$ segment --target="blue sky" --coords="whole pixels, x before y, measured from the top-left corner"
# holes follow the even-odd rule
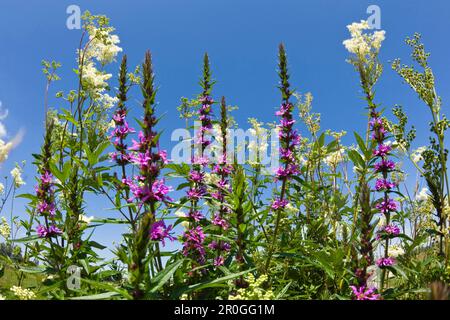
[[[61,79],[56,85],[53,91],[68,90],[75,87],[74,76],[71,71],[75,64],[75,49],[79,41],[80,31],[66,29],[67,5],[74,4],[95,14],[107,14],[121,40],[121,46],[129,58],[130,67],[141,63],[145,50],[151,49],[154,59],[158,92],[159,112],[167,114],[160,124],[166,132],[162,139],[170,150],[169,133],[184,124],[175,110],[181,96],[191,97],[200,91],[197,83],[201,73],[202,54],[207,51],[211,59],[213,75],[217,82],[214,91],[214,97],[226,96],[228,103],[240,107],[233,115],[245,129],[247,117],[256,117],[265,122],[275,121],[274,111],[279,102],[276,68],[277,45],[284,41],[288,54],[292,85],[300,92],[311,92],[314,96],[314,111],[322,113],[322,127],[335,130],[362,131],[366,123],[358,78],[351,65],[345,62],[348,55],[341,42],[349,36],[345,25],[367,18],[366,9],[371,3],[381,7],[381,28],[387,31],[380,58],[385,65],[385,71],[377,87],[377,101],[389,110],[396,104],[403,105],[418,131],[416,147],[427,143],[429,111],[390,68],[389,62],[398,57],[409,63],[409,50],[404,44],[404,37],[420,32],[428,50],[432,52],[430,62],[436,75],[438,90],[443,99],[445,113],[450,99],[450,45],[446,35],[450,27],[450,3],[446,1],[391,0],[387,1],[335,0],[295,1],[291,0],[180,0],[118,1],[57,1],[30,0],[28,1],[0,1],[0,101],[10,114],[4,122],[10,138],[22,128],[26,130],[25,139],[0,169],[2,175],[7,175],[15,161],[27,160],[28,164],[24,177],[28,185],[21,191],[31,191],[34,183],[31,153],[38,152],[42,141],[44,112],[43,99],[45,83],[40,64],[42,59],[55,60],[62,62]],[[107,243],[114,239],[119,239],[119,230],[110,227],[99,230],[97,238]],[[95,215],[108,216],[114,213],[100,210],[108,206],[98,201],[95,205]],[[15,214],[24,214],[23,201],[18,200],[15,207]],[[110,71],[115,75],[119,66],[115,64]]]

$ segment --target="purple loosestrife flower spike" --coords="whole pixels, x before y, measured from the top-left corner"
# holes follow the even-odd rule
[[[51,120],[46,120],[46,126],[45,140],[42,149],[42,162],[40,168],[39,167],[40,176],[38,184],[35,188],[37,199],[36,210],[46,223],[43,225],[39,225],[35,230],[40,238],[48,238],[57,236],[62,234],[62,232],[56,225],[56,213],[55,196],[53,188],[53,176],[50,171],[50,160],[52,157],[52,134],[54,126],[54,122]]]
[[[281,166],[275,171],[275,181],[281,181],[281,188],[279,198],[273,201],[271,208],[276,212],[276,216],[275,227],[272,242],[269,247],[265,266],[266,273],[270,267],[270,263],[277,239],[281,216],[281,212],[289,202],[285,199],[289,181],[292,177],[300,173],[299,167],[295,164],[293,155],[297,146],[301,139],[298,133],[293,128],[295,121],[292,114],[294,107],[289,100],[292,94],[290,87],[286,53],[283,44],[279,44],[279,72],[280,84],[279,88],[282,96],[282,103],[276,115],[280,117],[279,124],[277,127],[279,131],[281,162]]]
[[[193,156],[193,167],[188,178],[190,182],[190,188],[187,192],[187,197],[190,202],[190,207],[188,216],[191,220],[189,224],[191,229],[187,230],[183,236],[183,254],[191,258],[195,268],[195,264],[202,265],[206,263],[206,251],[204,245],[205,236],[198,217],[203,217],[203,215],[199,210],[199,204],[207,193],[206,187],[204,179],[205,173],[204,169],[209,162],[209,159],[204,154],[205,149],[211,144],[209,138],[212,127],[212,106],[214,102],[211,96],[211,90],[214,83],[211,79],[211,75],[209,57],[205,52],[203,63],[203,75],[200,84],[203,90],[199,98],[200,106],[198,110],[198,118],[201,122],[201,126],[196,138],[195,143],[200,145],[200,155]]]
[[[222,96],[220,110],[221,117],[220,122],[220,132],[222,144],[220,147],[221,153],[218,158],[218,163],[213,164],[212,174],[217,175],[219,180],[215,187],[216,191],[210,195],[220,203],[218,204],[219,210],[214,215],[212,222],[212,224],[216,226],[218,234],[223,235],[225,231],[229,229],[230,225],[227,217],[230,211],[225,202],[225,196],[230,187],[229,177],[234,168],[231,165],[227,163],[227,141],[228,121],[227,107],[225,97]],[[231,246],[225,241],[221,240],[217,243],[213,240],[216,245],[212,246],[210,245],[207,246],[215,251],[215,257],[212,264],[216,267],[223,265],[225,261],[224,251]]]
[[[376,180],[375,185],[375,191],[384,193],[382,199],[376,204],[376,208],[386,217],[386,225],[379,230],[376,237],[379,241],[382,237],[385,240],[384,245],[384,256],[380,258],[376,261],[377,266],[384,269],[385,267],[394,265],[394,259],[389,256],[389,239],[396,236],[400,233],[400,228],[390,224],[390,218],[392,213],[397,211],[397,205],[394,200],[390,199],[389,194],[397,185],[394,183],[389,181],[388,178],[389,172],[395,170],[395,163],[391,160],[387,159],[392,149],[389,145],[385,144],[386,137],[389,133],[385,127],[383,119],[374,107],[371,110],[371,119],[369,123],[372,134],[372,141],[378,145],[373,152],[374,157],[380,159],[374,166],[374,172],[377,174],[381,174],[382,178]],[[385,270],[382,270],[381,277],[381,289],[383,289],[385,278]]]
[[[165,185],[164,179],[159,179],[158,177],[162,169],[167,162],[166,156],[166,152],[159,150],[159,134],[154,130],[158,121],[155,115],[155,103],[156,91],[154,87],[154,76],[151,55],[148,50],[145,55],[145,59],[142,68],[142,76],[141,91],[144,97],[143,104],[144,115],[141,124],[141,129],[138,135],[139,141],[134,143],[131,149],[134,153],[130,158],[133,163],[139,170],[139,174],[132,179],[123,179],[130,189],[134,197],[129,200],[136,200],[139,208],[144,210],[140,217],[138,227],[134,234],[132,260],[129,265],[130,277],[130,281],[133,287],[133,294],[136,299],[143,296],[140,286],[144,279],[146,269],[145,260],[150,240],[160,241],[164,243],[164,239],[174,240],[170,234],[171,226],[166,227],[163,221],[156,222],[155,216],[157,203],[171,201],[167,194],[172,189]],[[162,264],[160,256],[156,256],[156,261],[160,268],[162,268]],[[159,252],[159,245],[155,244],[156,247],[155,252]]]
[[[113,161],[115,161],[118,165],[122,167],[122,179],[126,178],[125,167],[130,161],[130,156],[127,149],[126,140],[128,135],[135,132],[135,130],[129,126],[126,120],[128,110],[126,106],[128,86],[127,81],[127,56],[123,55],[119,73],[119,90],[117,95],[118,101],[117,108],[112,118],[115,126],[110,136],[111,141],[114,146],[116,151],[110,154]]]
[[[350,286],[351,289],[353,294],[353,299],[356,300],[378,300],[380,299],[380,295],[375,293],[376,292],[376,288],[372,287],[373,288],[368,288],[365,286],[355,287],[357,286]]]

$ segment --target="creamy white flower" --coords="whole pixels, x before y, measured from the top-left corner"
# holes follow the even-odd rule
[[[378,228],[381,228],[385,226],[386,224],[386,219],[384,215],[381,215],[377,225]]]
[[[404,254],[405,252],[403,248],[402,248],[398,245],[393,245],[389,247],[388,255],[395,258]]]
[[[79,217],[79,221],[83,222],[87,224],[90,224],[95,217],[93,216],[87,217],[89,216],[84,215],[80,215]]]
[[[115,60],[116,57],[123,49],[116,45],[121,42],[117,35],[111,35],[112,28],[103,28],[99,29],[92,26],[88,29],[89,35],[89,45],[87,49],[87,53],[88,57],[97,59],[100,63],[104,65],[110,63]]]
[[[99,105],[103,108],[106,109],[110,109],[116,105],[118,103],[119,99],[116,97],[112,97],[108,94],[104,93],[106,94],[100,94],[96,100],[98,104]]]
[[[21,176],[22,172],[22,169],[19,167],[17,166],[13,169],[12,169],[10,173],[13,179],[14,184],[16,188],[18,188],[25,184]]]
[[[4,162],[8,157],[9,152],[10,152],[13,147],[13,143],[11,142],[5,143],[1,138],[0,141],[0,163]]]
[[[268,130],[263,127],[263,123],[258,121],[254,118],[249,118],[248,121],[252,126],[252,128],[248,129],[249,135],[250,133],[251,138],[247,146],[249,153],[249,159],[248,163],[255,166],[260,164],[267,154],[267,151],[269,147],[268,140]],[[279,128],[277,126],[275,130],[278,133]]]
[[[414,163],[418,163],[419,161],[423,160],[422,153],[428,149],[424,146],[422,146],[413,151],[411,155],[411,159]]]
[[[428,188],[424,188],[426,187],[422,188],[416,196],[415,199],[418,201],[425,201],[427,200],[429,196],[429,192]]]
[[[24,288],[16,286],[14,286],[9,289],[21,300],[31,300],[36,298],[36,296],[34,292],[29,289]]]
[[[344,160],[344,150],[342,149],[340,149],[336,151],[331,153],[323,160],[325,164],[326,164],[331,167],[335,167]]]
[[[362,20],[360,23],[355,22],[347,26],[347,28],[350,32],[351,38],[344,41],[343,40],[343,44],[347,50],[351,53],[360,55],[365,56],[370,53],[372,49],[379,52],[382,43],[385,39],[385,31],[376,31],[372,33],[367,32],[363,32],[371,29],[367,21]]]
[[[4,296],[0,294],[0,301],[6,300]]]
[[[385,31],[383,30],[379,31],[374,32],[372,39],[372,44],[376,49],[380,49],[381,45],[381,44],[385,39]]]
[[[294,207],[291,203],[288,203],[285,208],[285,212],[288,214],[297,214],[299,212],[298,208]]]
[[[8,223],[5,217],[3,217],[1,218],[0,229],[0,235],[6,239],[8,239],[10,236],[11,232],[11,228]]]
[[[188,216],[187,214],[182,211],[179,211],[175,212],[175,215],[180,218],[184,218]],[[189,227],[189,222],[187,221],[183,221],[182,223],[181,221],[181,225],[186,229],[190,228]]]
[[[221,177],[216,174],[205,173],[204,178],[205,183],[209,185],[215,185],[219,183],[220,178]]]
[[[298,160],[301,166],[306,166],[308,163],[307,159],[302,156],[300,156]]]
[[[112,77],[112,74],[105,73],[100,71],[96,69],[94,63],[90,61],[83,65],[82,72],[82,77],[85,86],[90,93],[97,96],[106,89],[108,85],[107,81]]]

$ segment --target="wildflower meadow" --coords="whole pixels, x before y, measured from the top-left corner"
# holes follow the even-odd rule
[[[426,37],[412,30],[408,37],[391,39],[402,54],[389,53],[389,62],[379,59],[390,31],[365,14],[341,27],[346,36],[337,40],[344,57],[341,68],[353,78],[354,97],[360,99],[351,119],[335,123],[338,130],[322,127],[326,112],[318,113],[313,97],[302,77],[302,71],[291,61],[290,42],[282,39],[273,47],[270,65],[275,81],[264,88],[247,88],[254,94],[268,91],[277,101],[271,108],[235,105],[236,97],[224,93],[215,71],[230,67],[225,60],[217,61],[208,51],[198,56],[197,74],[179,73],[185,82],[198,82],[194,90],[176,98],[179,103],[169,105],[159,93],[171,89],[164,69],[158,65],[158,51],[143,37],[139,55],[129,54],[118,27],[105,15],[83,10],[77,22],[75,10],[68,10],[67,26],[80,24],[72,52],[61,51],[61,56],[72,64],[60,63],[58,57],[42,57],[41,100],[28,107],[41,131],[6,128],[6,102],[0,109],[0,171],[4,178],[0,184],[0,300],[319,300],[448,300],[450,289],[450,192],[448,162],[448,103],[441,96]],[[394,76],[395,84],[410,91],[423,112],[420,117],[405,111],[401,94],[395,96],[398,105],[385,104],[377,88],[387,72]],[[32,161],[10,161],[31,134],[41,142],[26,149]],[[208,47],[207,32],[197,38]],[[360,130],[347,129],[349,122],[357,123]],[[351,108],[341,104],[332,108]],[[332,75],[339,83],[339,73]]]

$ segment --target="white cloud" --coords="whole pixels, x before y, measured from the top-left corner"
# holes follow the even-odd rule
[[[8,110],[3,110],[2,101],[0,101],[0,138],[4,138],[7,134],[7,133],[6,129],[4,125],[1,121],[3,121],[8,115]]]
[[[0,101],[0,120],[2,120],[6,119],[6,116],[7,118],[9,112],[8,109],[4,110],[3,109],[2,105],[2,101]]]
[[[6,128],[2,121],[6,119],[7,118],[9,114],[9,110],[7,109],[3,109],[2,101],[0,101],[0,139],[2,139],[6,137],[8,133]],[[12,143],[13,148],[18,146],[22,141],[25,133],[25,131],[22,127],[19,131],[10,142]]]

